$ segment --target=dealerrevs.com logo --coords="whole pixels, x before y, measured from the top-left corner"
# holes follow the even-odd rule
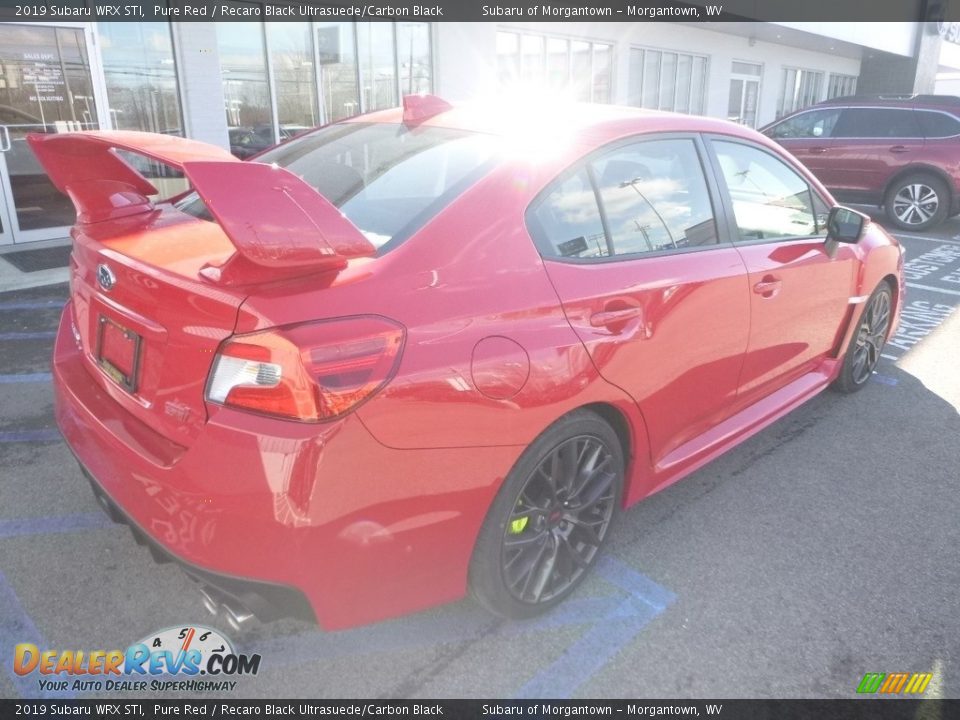
[[[238,683],[229,677],[258,674],[261,658],[259,654],[244,655],[236,653],[230,640],[217,630],[198,625],[166,629],[146,637],[123,650],[42,650],[32,643],[21,643],[14,647],[14,672],[22,676],[38,672],[38,688],[42,691],[72,691],[76,692],[113,691],[233,691]]]

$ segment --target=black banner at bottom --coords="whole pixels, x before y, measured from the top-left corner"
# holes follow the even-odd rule
[[[573,701],[421,700],[386,701],[382,700],[140,700],[133,702],[126,700],[0,700],[0,717],[49,717],[138,718],[142,719],[196,717],[204,718],[225,717],[343,718],[384,718],[407,717],[470,720],[501,718],[549,719],[558,718],[703,718],[716,717],[725,720],[788,720],[825,719],[874,720],[960,717],[960,700],[864,699],[843,700],[577,700]]]

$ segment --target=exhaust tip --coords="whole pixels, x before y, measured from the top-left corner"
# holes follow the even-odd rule
[[[255,616],[252,612],[217,590],[208,586],[201,586],[199,590],[203,606],[210,614],[221,619],[234,631],[239,631],[248,626]]]
[[[225,603],[222,607],[224,618],[231,629],[238,632],[249,625],[254,616],[251,612],[244,610],[236,610]]]
[[[213,597],[208,593],[206,589],[202,588],[200,590],[201,600],[204,607],[211,615],[216,616],[219,614],[219,605]]]

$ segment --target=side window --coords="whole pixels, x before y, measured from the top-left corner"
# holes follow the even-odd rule
[[[923,133],[926,138],[946,138],[960,135],[960,121],[957,117],[941,112],[917,110],[915,115],[921,126]]]
[[[813,193],[807,182],[793,169],[769,153],[748,145],[732,142],[714,140],[713,144],[733,206],[736,222],[742,240],[772,240],[816,235],[819,229],[817,215],[823,213],[825,204],[821,201],[815,206]]]
[[[689,138],[645,141],[618,148],[590,162],[592,172],[597,184],[614,254],[621,255],[712,245],[718,242],[716,226],[708,190],[694,141]]]
[[[833,136],[839,138],[921,138],[923,134],[912,109],[884,108],[845,108],[834,129]]]
[[[541,254],[546,257],[592,258],[610,255],[591,181],[585,168],[581,168],[578,172],[557,182],[552,190],[540,200],[530,216],[530,229]]]
[[[768,131],[769,136],[776,139],[811,138],[830,138],[840,115],[840,109],[832,110],[820,110],[807,112],[787,119],[776,125]]]

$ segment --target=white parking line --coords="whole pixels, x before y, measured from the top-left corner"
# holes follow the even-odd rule
[[[901,358],[887,354],[882,353],[881,356],[883,358],[894,361],[897,361]]]
[[[960,239],[952,239],[940,238],[920,235],[916,235],[905,233],[897,232],[892,234],[897,238],[925,240],[938,243],[945,244],[960,245]]]
[[[960,291],[935,287],[926,285],[908,282],[906,286],[910,288],[942,293],[956,296],[960,296]]]

